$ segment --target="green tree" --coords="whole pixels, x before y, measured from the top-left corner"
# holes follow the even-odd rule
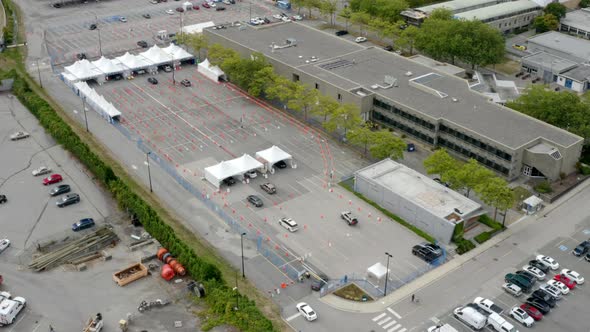
[[[460,166],[459,162],[455,159],[449,155],[445,149],[438,149],[435,151],[422,162],[428,174],[439,174],[442,178],[446,174],[453,171],[457,170]]]
[[[552,14],[544,14],[546,15],[542,15],[535,18],[533,25],[536,29],[536,31],[540,33],[545,32],[552,30],[556,30],[559,24],[559,20]]]
[[[301,8],[305,7],[306,3],[307,5],[307,0],[291,0],[290,2],[292,6],[297,8],[298,14],[302,13],[301,12]]]
[[[369,23],[371,19],[370,15],[364,12],[356,12],[351,15],[351,20],[354,24],[358,24],[360,29],[360,35],[364,34],[363,33],[363,28]]]
[[[476,66],[484,66],[501,62],[503,60],[505,52],[505,45],[504,40],[499,31],[486,24],[479,21],[470,21],[464,22],[458,21],[459,33],[456,37],[460,36],[460,39],[451,37],[454,42],[451,42],[451,50],[456,50],[458,51],[457,56],[463,61],[471,64],[473,70]],[[455,55],[453,51],[450,53]]]
[[[480,164],[474,159],[470,159],[470,160],[457,169],[448,173],[448,178],[444,181],[448,181],[453,189],[466,189],[466,196],[469,197],[471,190],[484,183],[495,176],[493,172]]]
[[[379,36],[379,40],[381,41],[386,35],[387,37],[388,27],[393,25],[392,24],[380,18],[373,18],[375,19],[371,19],[368,23],[368,28],[373,31]]]
[[[288,102],[292,98],[297,84],[279,75],[275,75],[270,81],[266,88],[265,93],[267,97],[272,100],[279,100],[284,103]]]
[[[231,49],[226,48],[218,44],[212,44],[208,49],[208,59],[211,64],[219,66],[223,63],[228,59],[235,58],[240,58],[237,52]]]
[[[333,26],[334,24],[335,15],[338,9],[337,4],[338,6],[338,1],[336,0],[322,0],[320,3],[319,8],[321,13],[330,17],[330,25]]]
[[[506,212],[514,203],[514,198],[513,191],[505,180],[495,176],[483,182],[474,188],[480,199],[486,204],[494,207],[494,221],[496,218],[498,209]]]
[[[418,35],[420,30],[416,27],[410,24],[406,29],[402,31],[400,37],[396,41],[397,46],[403,49],[408,49],[410,55],[413,55],[413,51],[415,46],[416,39]]]
[[[407,146],[405,142],[400,138],[392,134],[388,129],[382,129],[373,133],[374,139],[373,143],[369,149],[372,156],[378,159],[391,158],[396,160],[403,158],[403,152]]]
[[[565,17],[566,16],[567,8],[562,4],[558,2],[553,2],[549,4],[543,10],[545,14],[551,14],[553,15],[559,20]]]
[[[350,8],[351,7],[344,7],[338,14],[338,16],[344,19],[345,19],[345,29],[348,30],[348,25],[350,20],[351,20],[353,12],[352,11]]]
[[[320,95],[317,89],[311,87],[307,85],[301,84],[295,84],[295,89],[293,90],[293,94],[290,100],[288,101],[287,106],[292,109],[303,113],[304,119],[306,122],[308,118],[308,113],[309,109],[315,105],[318,101]]]
[[[580,7],[582,8],[586,8],[590,6],[590,0],[581,0],[579,4]]]
[[[248,93],[254,97],[258,97],[262,95],[262,93],[266,91],[276,80],[277,76],[272,66],[262,68],[254,73],[248,87]]]
[[[249,58],[242,58],[236,55],[232,57],[227,58],[218,66],[229,76],[230,80],[239,86],[247,90],[250,90],[250,85],[253,81],[252,79],[255,73],[264,68],[272,66],[266,61],[266,59],[263,54],[255,51]]]
[[[373,129],[374,125],[370,122],[366,122],[359,126],[348,131],[346,138],[350,143],[363,146],[364,150],[362,155],[366,157],[368,151],[368,147],[375,144],[376,139],[376,135]]]
[[[428,18],[430,21],[430,19],[439,20],[447,20],[449,21],[453,19],[453,12],[450,10],[446,8],[442,7],[443,8],[438,8],[432,11]]]
[[[180,35],[178,42],[184,44],[188,47],[192,48],[197,54],[198,61],[201,57],[201,49],[207,49],[208,45],[208,40],[205,34],[188,33],[184,33]]]
[[[360,115],[360,111],[356,105],[346,103],[348,104],[343,104],[335,110],[334,114],[327,121],[323,123],[324,128],[329,132],[335,132],[339,129],[345,130],[344,131],[345,138],[348,131],[356,128],[361,125],[362,119]]]
[[[310,110],[310,113],[317,116],[321,116],[323,118],[322,123],[326,122],[328,117],[333,115],[340,106],[340,104],[333,98],[329,96],[320,94],[320,95],[316,104],[314,104]]]

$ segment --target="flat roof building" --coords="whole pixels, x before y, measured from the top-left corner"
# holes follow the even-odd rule
[[[454,0],[415,8],[416,10],[427,14],[431,14],[435,9],[444,8],[450,10],[454,14],[462,13],[463,12],[485,7],[495,5],[509,0]]]
[[[580,63],[590,61],[590,41],[554,31],[551,31],[530,37],[527,41],[527,47],[530,52],[537,52],[542,51],[550,53],[572,61]]]
[[[508,33],[530,26],[536,17],[541,14],[542,10],[541,6],[534,2],[529,0],[512,1],[505,2],[494,5],[455,14],[454,17],[458,19],[473,20],[478,20],[491,26],[497,29],[503,33]]]
[[[472,158],[512,180],[522,173],[531,176],[543,176],[553,179],[559,178],[560,173],[569,174],[575,170],[575,164],[580,156],[583,139],[573,134],[489,101],[484,95],[470,90],[465,80],[438,70],[433,66],[427,66],[379,48],[366,47],[294,22],[257,28],[248,26],[234,27],[218,30],[206,29],[205,33],[211,41],[233,49],[248,57],[254,52],[261,52],[266,56],[278,74],[313,87],[343,103],[349,102],[358,105],[365,120],[371,119],[382,126],[398,130],[421,140],[430,145],[442,147],[463,158]],[[552,148],[553,152],[537,150],[532,148],[538,145]],[[297,47],[285,47],[287,39],[295,39]]]
[[[584,8],[579,10],[568,12],[566,16],[560,20],[560,25],[559,30],[571,34],[588,39],[590,39],[590,8]]]
[[[355,172],[354,190],[417,227],[423,230],[445,244],[450,242],[456,225],[465,221],[465,227],[474,222],[481,215],[485,213],[480,204],[409,168],[390,159],[386,159]]]

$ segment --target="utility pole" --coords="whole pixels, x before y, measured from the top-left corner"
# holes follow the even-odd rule
[[[392,258],[392,255],[387,252],[384,253],[387,255],[387,262],[386,273],[386,277],[384,291],[384,296],[388,295],[387,294],[387,284],[388,280],[389,266],[389,259]]]
[[[244,261],[243,241],[243,237],[247,234],[245,232],[243,233],[241,233],[241,251],[242,269],[242,277],[245,278]]]
[[[102,52],[102,48],[101,39],[100,28],[97,16],[95,13],[95,20],[98,34],[99,50],[99,51],[101,58],[103,54]]]
[[[85,102],[86,98],[85,96],[82,98],[83,102],[83,106],[82,110],[84,114],[85,119],[86,131],[89,132],[88,122],[87,117],[86,110],[86,106]]]
[[[149,156],[151,153],[152,152],[147,152],[146,155],[146,161],[148,169],[148,174],[149,182],[150,192],[153,192],[152,186],[151,175],[150,164],[149,160]]]

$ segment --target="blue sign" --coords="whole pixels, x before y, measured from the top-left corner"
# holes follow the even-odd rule
[[[568,249],[568,247],[564,245],[560,245],[559,248],[561,251],[567,251]]]

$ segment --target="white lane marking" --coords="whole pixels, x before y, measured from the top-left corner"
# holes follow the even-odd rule
[[[386,329],[396,324],[397,322],[394,320],[390,322],[385,325],[382,326],[383,329]]]
[[[399,327],[400,329],[402,325],[400,324],[399,324],[394,327],[388,330],[388,332],[393,332],[399,329]]]
[[[387,310],[393,314],[397,319],[401,319],[403,317],[400,315],[392,309],[388,307]]]
[[[373,318],[372,320],[375,322],[380,319],[384,317],[386,314],[387,313],[383,313]]]
[[[408,329],[404,328],[398,331],[399,332],[404,332]]]
[[[301,314],[300,312],[297,313],[287,318],[286,317],[286,321],[290,321],[302,315]]]
[[[377,323],[377,324],[381,326],[382,325],[393,318],[389,317],[385,317],[385,318]]]
[[[134,170],[137,170],[137,166],[133,164],[131,165]]]

